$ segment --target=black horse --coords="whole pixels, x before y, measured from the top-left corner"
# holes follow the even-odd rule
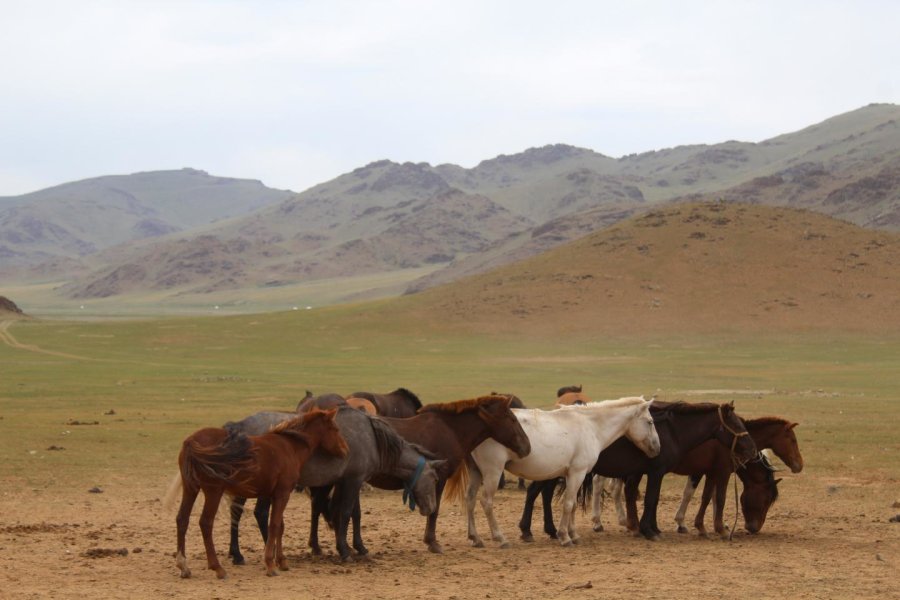
[[[757,451],[742,422],[736,415],[732,404],[696,403],[666,403],[654,401],[651,411],[660,440],[661,452],[656,458],[649,458],[627,439],[621,438],[602,451],[595,465],[586,478],[589,487],[592,474],[608,477],[621,478],[648,476],[643,515],[640,521],[640,533],[650,540],[659,537],[656,513],[663,476],[690,450],[709,439],[715,439],[734,451],[739,462],[745,462],[756,457]],[[523,514],[519,524],[523,540],[532,542],[531,524],[534,502],[538,494],[542,496],[544,515],[544,531],[554,539],[558,536],[552,514],[552,498],[558,479],[534,482],[528,487]]]

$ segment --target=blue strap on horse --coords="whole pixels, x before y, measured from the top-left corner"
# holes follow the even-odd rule
[[[416,505],[413,493],[413,489],[422,473],[423,473],[426,462],[425,458],[422,456],[419,457],[415,471],[409,482],[404,483],[404,489],[402,497],[404,505],[408,502],[410,510],[413,511]]]

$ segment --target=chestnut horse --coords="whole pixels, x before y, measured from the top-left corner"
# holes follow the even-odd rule
[[[374,404],[368,399],[351,396],[345,399],[347,404],[353,408],[360,410],[372,416],[377,415],[377,410]]]
[[[403,438],[426,449],[438,458],[447,460],[443,476],[438,479],[436,493],[438,502],[434,512],[429,515],[423,540],[431,552],[442,554],[442,548],[436,538],[436,525],[439,512],[441,496],[446,485],[449,494],[465,485],[465,462],[470,453],[489,437],[519,456],[527,456],[531,450],[530,441],[510,409],[511,398],[507,395],[490,395],[477,398],[446,403],[425,405],[415,416],[408,418],[382,418]],[[377,476],[369,479],[369,484],[382,489],[403,489],[405,482],[395,477]],[[359,541],[360,523],[360,512],[357,505],[353,512],[354,545]],[[318,540],[313,538],[311,527],[310,547],[318,548]],[[314,500],[312,519],[316,522],[319,514]]]
[[[284,527],[283,514],[291,493],[299,480],[301,471],[311,454],[319,447],[333,456],[345,457],[349,449],[334,421],[336,410],[324,411],[314,409],[308,413],[279,424],[268,433],[258,436],[248,436],[221,428],[207,428],[199,430],[184,440],[178,460],[182,483],[182,502],[176,519],[177,531],[176,563],[184,579],[190,576],[185,550],[185,536],[194,502],[200,491],[204,493],[204,506],[199,523],[205,547],[209,569],[215,571],[220,580],[227,575],[218,560],[212,538],[212,527],[221,498],[225,493],[243,497],[266,497],[272,499],[272,509],[264,555],[267,575],[277,575],[275,564],[281,570],[288,570],[282,544]]]

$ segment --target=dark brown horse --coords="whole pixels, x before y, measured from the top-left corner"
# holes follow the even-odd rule
[[[183,577],[190,577],[185,550],[185,538],[192,507],[201,489],[205,497],[200,523],[209,569],[216,571],[219,580],[227,576],[217,558],[212,537],[212,527],[221,497],[226,493],[243,497],[266,497],[272,500],[269,534],[265,549],[266,575],[277,575],[276,562],[279,569],[288,570],[282,544],[284,527],[283,514],[291,493],[299,480],[302,468],[314,451],[320,447],[332,456],[345,457],[349,449],[334,421],[336,410],[324,411],[313,409],[308,413],[279,424],[268,433],[258,436],[248,436],[221,428],[203,428],[185,439],[178,459],[182,483],[182,502],[176,519],[177,531],[176,563]]]
[[[648,477],[644,512],[640,522],[640,532],[650,540],[658,537],[656,510],[663,476],[692,449],[708,440],[712,443],[734,451],[741,462],[757,457],[756,449],[731,404],[695,403],[664,403],[654,400],[651,411],[660,440],[661,452],[656,458],[650,458],[625,438],[621,438],[601,452],[591,472],[602,477],[635,478],[637,483],[645,473]],[[557,534],[552,515],[552,499],[557,479],[534,483],[529,486],[520,526],[523,541],[533,541],[530,528],[534,501],[538,494],[542,495],[544,511],[544,530],[554,539]],[[596,513],[594,530],[602,530]],[[588,477],[585,490],[590,490]]]
[[[686,533],[687,529],[684,525],[684,516],[692,495],[702,478],[706,476],[701,505],[695,519],[694,525],[701,535],[707,535],[704,522],[706,508],[715,493],[714,514],[714,530],[721,536],[726,532],[723,520],[723,513],[729,477],[732,471],[730,457],[719,448],[713,445],[703,444],[685,457],[681,464],[677,465],[673,472],[689,476],[683,495],[683,499],[675,518],[679,533]],[[771,449],[795,474],[803,469],[803,460],[795,434],[793,430],[798,424],[779,417],[764,417],[755,419],[741,419],[759,449]],[[750,532],[754,527],[758,533],[760,527],[747,523],[745,518],[745,525]]]
[[[490,437],[522,457],[530,453],[530,442],[510,408],[511,399],[507,396],[491,395],[468,400],[428,405],[420,409],[417,415],[409,418],[383,418],[404,439],[427,450],[438,458],[446,460],[445,476],[438,480],[436,492],[438,501],[436,509],[429,515],[423,540],[431,552],[442,553],[442,549],[436,538],[436,524],[439,512],[441,495],[449,481],[448,493],[459,487],[465,488],[465,460],[476,446]],[[368,481],[375,487],[394,490],[403,489],[404,481],[393,477],[377,476]],[[354,545],[356,545],[360,529],[358,506],[353,513]],[[318,513],[314,503],[312,519],[318,520]],[[311,538],[309,544],[314,548],[318,547],[318,541]]]
[[[363,398],[370,401],[374,405],[379,416],[398,418],[407,418],[415,415],[422,406],[420,399],[411,391],[402,387],[386,394],[382,394],[367,392],[355,392],[347,397]]]

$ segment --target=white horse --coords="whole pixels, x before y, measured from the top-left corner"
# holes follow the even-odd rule
[[[482,505],[491,529],[492,539],[501,543],[501,547],[508,547],[508,542],[500,530],[493,512],[493,496],[504,468],[514,474],[535,481],[541,481],[562,476],[566,476],[566,487],[558,532],[560,543],[566,547],[579,538],[574,529],[574,510],[577,494],[586,475],[596,462],[601,451],[624,434],[639,448],[650,457],[659,455],[660,443],[649,409],[651,403],[642,397],[629,397],[615,400],[562,407],[552,411],[512,409],[531,442],[532,452],[523,459],[490,438],[472,452],[469,463],[470,477],[466,498],[468,521],[468,536],[475,547],[482,547],[483,543],[476,530],[474,516],[475,501],[478,489],[484,480]]]

